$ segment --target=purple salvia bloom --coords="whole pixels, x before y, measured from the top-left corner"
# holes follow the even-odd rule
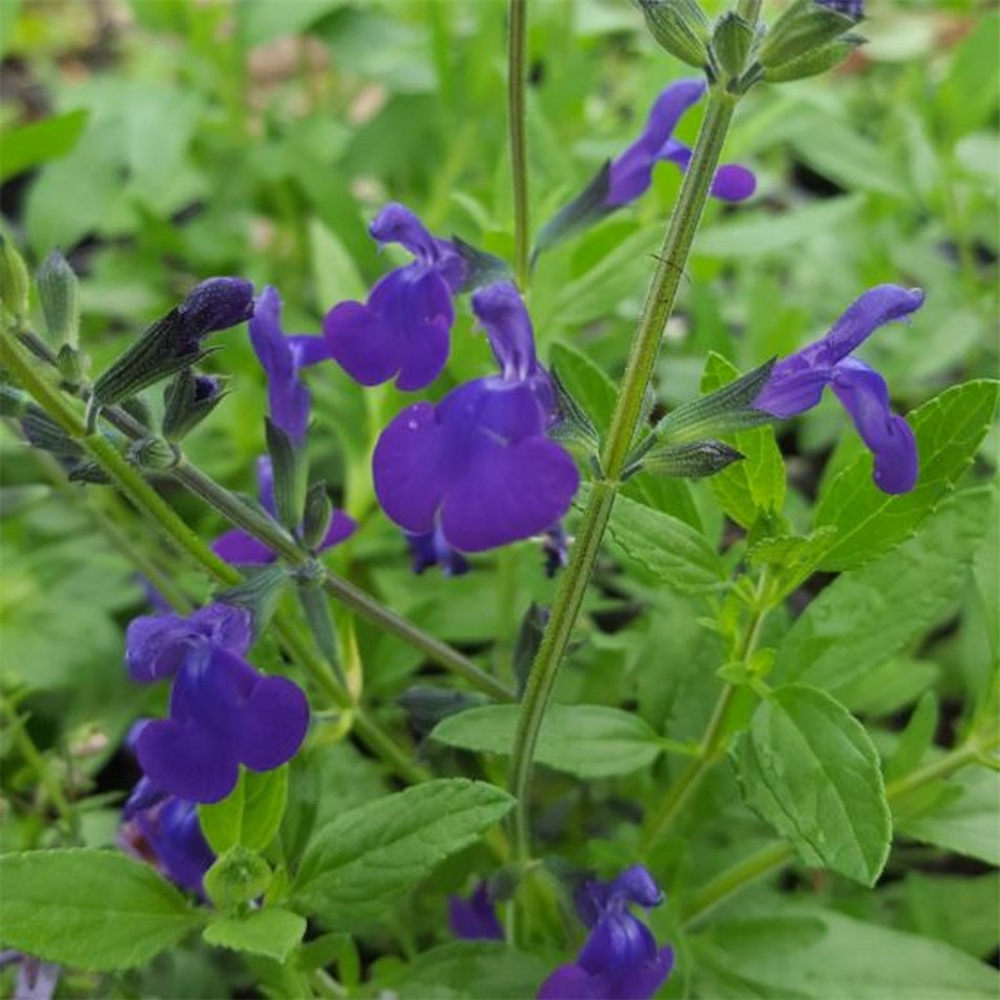
[[[555,417],[548,375],[535,362],[533,346],[524,340],[532,333],[526,309],[511,284],[483,288],[473,296],[473,310],[483,324],[504,374],[475,380],[456,388],[435,405],[423,402],[404,409],[383,431],[372,458],[376,493],[386,514],[409,534],[424,535],[439,529],[446,545],[464,552],[480,551],[523,539],[553,527],[566,512],[579,485],[579,474],[569,453],[545,434]]]
[[[672,136],[683,113],[701,99],[706,89],[704,80],[689,77],[671,84],[662,91],[653,106],[642,134],[628,149],[610,164],[609,189],[604,203],[607,208],[616,208],[634,200],[647,191],[651,184],[653,168],[658,161],[670,161],[685,172],[692,156],[691,149]],[[725,201],[741,201],[751,196],[756,188],[756,179],[752,172],[741,166],[733,164],[719,167],[713,180],[710,194]]]
[[[221,648],[237,655],[245,654],[252,641],[252,622],[250,611],[222,603],[212,603],[184,617],[172,613],[137,617],[131,622],[126,633],[126,662],[133,680],[143,683],[161,680],[174,676],[185,664],[205,658],[211,648]]]
[[[255,352],[267,375],[270,418],[273,424],[282,430],[294,446],[299,447],[304,443],[309,420],[310,406],[310,393],[299,377],[300,351],[296,346],[303,338],[287,338],[281,327],[281,299],[275,288],[267,286],[257,301],[253,317],[249,325],[250,338]]]
[[[468,900],[455,896],[449,897],[449,926],[455,937],[464,940],[504,940],[504,932],[489,897],[487,885],[483,880],[476,888]]]
[[[836,322],[827,335],[776,364],[766,385],[754,402],[754,407],[780,418],[790,418],[819,404],[824,387],[830,386],[847,411],[865,444],[874,456],[874,482],[884,493],[897,494],[912,491],[918,478],[919,458],[914,435],[906,421],[891,410],[887,385],[881,375],[864,363],[850,356],[876,329],[887,323],[904,319],[923,304],[924,292],[888,284],[872,288],[853,303]]]
[[[574,898],[581,918],[591,931],[575,963],[560,967],[543,983],[538,994],[539,1000],[649,1000],[666,980],[673,966],[673,951],[668,947],[659,949],[650,930],[630,912],[630,905],[638,905],[648,909],[659,904],[663,897],[651,875],[644,867],[636,865],[628,869],[612,881],[587,880],[577,891]]]
[[[152,861],[163,874],[181,888],[201,893],[203,876],[214,862],[215,856],[202,832],[195,804],[156,790],[147,778],[142,778],[125,805],[119,841],[126,850],[144,860]]]
[[[254,771],[266,771],[281,766],[294,756],[305,736],[310,712],[303,692],[287,678],[262,675],[238,656],[220,647],[213,647],[203,655],[187,660],[176,674],[172,688],[169,719],[147,721],[135,739],[135,751],[145,775],[156,788],[192,802],[209,803],[224,799],[237,784],[240,764]]]
[[[420,575],[429,568],[438,564],[445,576],[463,576],[470,568],[468,563],[461,553],[449,546],[444,538],[438,526],[433,531],[419,535],[408,534],[404,533],[410,548],[412,569],[415,574]]]
[[[44,962],[33,956],[14,950],[0,951],[0,968],[9,964],[17,964],[18,970],[12,1000],[52,1000],[63,968],[55,963]]]
[[[864,0],[816,0],[820,5],[857,20],[861,20],[864,16]]]
[[[414,262],[387,274],[373,288],[366,303],[347,301],[332,308],[323,321],[326,352],[356,381],[369,387],[395,378],[397,388],[408,392],[426,387],[440,374],[447,360],[454,317],[453,296],[464,283],[465,265],[452,243],[434,237],[408,208],[392,202],[374,219],[369,232],[381,245],[392,242],[401,244],[414,255]]]
[[[234,277],[214,277],[199,283],[187,296],[178,308],[178,315],[181,320],[183,333],[190,341],[195,343],[208,334],[230,328],[251,318],[254,310],[253,284],[245,279]]]
[[[240,529],[231,529],[215,539],[211,547],[218,556],[235,565],[266,565],[276,561],[277,555],[261,541]],[[353,535],[358,526],[352,517],[338,509],[334,511],[326,535],[315,551],[320,553],[344,541]],[[262,505],[271,515],[275,516],[273,469],[269,456],[259,456],[256,465],[259,497]]]

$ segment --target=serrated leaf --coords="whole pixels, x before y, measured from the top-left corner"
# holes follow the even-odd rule
[[[361,925],[384,914],[389,906],[424,879],[443,859],[473,843],[510,810],[514,800],[497,786],[463,779],[433,780],[341,814],[319,831],[307,849],[293,889],[293,906],[319,917],[329,930],[358,930]]]
[[[112,851],[69,849],[3,855],[0,859],[4,901],[3,943],[48,961],[93,971],[107,971],[139,965],[173,945],[203,921],[199,913],[189,906],[182,895],[149,866]]]
[[[948,389],[911,413],[907,419],[915,433],[920,459],[920,475],[916,488],[908,494],[892,495],[881,492],[871,480],[872,457],[866,452],[837,476],[820,499],[814,521],[816,527],[831,525],[839,531],[837,541],[821,562],[820,568],[826,571],[838,571],[861,565],[883,554],[913,534],[971,462],[993,418],[996,408],[1000,383],[992,380],[976,380]]]
[[[772,427],[766,426],[743,431],[726,437],[744,457],[743,461],[736,463],[711,478],[711,488],[727,515],[748,530],[761,514],[768,515],[780,512],[783,507],[786,487],[784,463]],[[701,385],[702,393],[712,393],[739,377],[738,369],[719,354],[710,352]]]
[[[251,912],[245,918],[225,917],[210,924],[203,932],[205,942],[214,946],[268,957],[283,963],[303,939],[306,928],[306,921],[302,916],[285,909],[271,907],[266,909]]]
[[[824,555],[835,541],[836,528],[826,527],[803,536],[781,535],[768,537],[750,546],[746,555],[752,565],[768,566],[772,568],[772,593],[775,600],[792,592],[816,570]]]
[[[535,754],[536,761],[549,767],[584,778],[600,778],[631,772],[650,765],[663,751],[655,733],[641,717],[617,708],[594,705],[555,705],[550,706],[543,721]],[[451,746],[474,751],[510,755],[513,744],[519,710],[517,705],[490,705],[472,709],[445,719],[436,726],[431,735],[433,739]]]
[[[874,885],[888,857],[892,833],[892,823],[876,749],[862,726],[846,709],[824,692],[804,686],[792,685],[775,689],[754,713],[750,728],[738,745],[737,760],[745,801],[780,833],[789,838],[807,863],[822,866],[868,886]]]
[[[255,772],[243,769],[238,783],[230,795],[218,803],[199,806],[198,811],[201,829],[213,850],[218,856],[237,844],[254,851],[262,851],[270,844],[280,827],[287,799],[287,765],[267,772]]]
[[[655,580],[683,593],[695,594],[716,591],[727,578],[726,570],[716,550],[702,535],[685,522],[620,495],[616,500],[608,526],[608,536],[614,549],[627,563]]]
[[[896,655],[904,646],[932,626],[958,597],[967,577],[969,560],[986,525],[993,493],[986,487],[962,492],[947,501],[916,536],[873,563],[841,575],[816,598],[800,616],[779,647],[775,667],[775,677],[783,681],[799,681],[835,692]]]

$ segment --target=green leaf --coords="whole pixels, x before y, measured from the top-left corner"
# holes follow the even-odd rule
[[[790,912],[787,905],[782,912],[715,924],[707,937],[695,941],[697,994],[725,1000],[745,1000],[750,997],[772,1000],[829,1000],[833,997],[849,997],[853,1000],[982,1000],[997,997],[997,971],[944,943],[857,920],[838,913],[808,909]]]
[[[535,759],[546,766],[584,778],[599,778],[631,772],[647,766],[658,757],[662,749],[656,734],[641,717],[620,709],[596,705],[554,705],[549,708],[542,724]],[[431,733],[432,738],[447,745],[475,751],[507,755],[511,753],[519,710],[517,705],[490,705],[470,709],[442,720]]]
[[[717,552],[707,540],[687,523],[620,495],[615,502],[608,528],[608,536],[614,549],[630,566],[656,581],[684,593],[695,594],[716,591],[727,577],[725,568]]]
[[[346,0],[285,0],[280,5],[267,0],[241,0],[235,6],[236,11],[237,33],[242,45],[248,49],[281,38],[305,33],[314,24],[329,13],[343,6]]]
[[[443,859],[475,842],[513,806],[513,800],[506,792],[488,783],[457,779],[433,780],[341,814],[321,830],[309,844],[295,883],[293,898],[295,907],[317,915],[330,930],[358,930],[361,925],[384,914],[389,906],[424,879]]]
[[[771,567],[772,593],[775,600],[792,592],[813,573],[836,538],[836,528],[826,527],[803,536],[787,535],[774,535],[754,543],[748,548],[747,557],[751,564]]]
[[[0,163],[0,181],[5,181],[32,168],[64,156],[72,150],[82,134],[88,120],[88,111],[77,110],[5,131],[3,138],[3,157]]]
[[[984,767],[972,767],[945,782],[945,789],[955,789],[959,794],[945,797],[925,815],[910,819],[901,819],[899,823],[900,832],[922,842],[1000,867],[1000,839],[997,835],[997,817],[1000,812],[1000,774]]]
[[[225,917],[210,924],[203,932],[203,938],[209,945],[265,956],[283,963],[301,941],[306,929],[306,920],[300,915],[284,909],[272,907],[249,913],[245,918]]]
[[[67,849],[3,855],[0,860],[4,899],[3,941],[7,945],[46,960],[86,970],[107,971],[139,965],[173,945],[201,922],[201,916],[189,907],[183,896],[149,866],[112,851]]]
[[[231,794],[218,803],[198,806],[199,821],[203,832],[214,852],[219,856],[233,846],[239,845],[254,851],[262,851],[270,844],[280,827],[287,799],[288,765],[266,772],[258,772],[242,769],[240,779]]]
[[[936,622],[958,598],[967,577],[969,560],[985,527],[993,495],[989,488],[976,488],[950,498],[916,536],[875,562],[841,575],[810,604],[785,637],[778,650],[773,676],[782,681],[799,681],[836,692],[892,657]]]
[[[735,222],[716,223],[699,233],[694,245],[694,256],[728,258],[760,256],[783,251],[819,233],[826,233],[852,220],[864,203],[864,196],[853,195],[831,199],[776,214],[771,211],[759,212],[748,217],[741,213]]]
[[[881,555],[911,535],[970,464],[992,420],[997,404],[999,383],[992,380],[976,380],[950,388],[914,411],[908,419],[916,437],[920,458],[920,475],[916,488],[908,494],[886,495],[871,480],[872,457],[866,452],[836,477],[820,499],[815,516],[815,527],[830,525],[838,529],[837,541],[821,561],[820,568],[826,571],[838,571],[861,565]]]
[[[606,373],[585,355],[564,344],[556,343],[550,347],[550,363],[565,388],[592,420],[603,436],[609,427],[617,395],[617,389]]]
[[[890,781],[914,771],[932,745],[939,721],[939,714],[937,701],[932,691],[925,691],[915,708],[900,736],[896,748],[886,762],[885,771],[886,780]]]
[[[744,528],[749,529],[762,513],[766,516],[780,512],[783,507],[786,487],[784,463],[772,427],[766,426],[737,433],[727,437],[744,456],[743,461],[735,463],[711,479],[711,485],[718,501],[728,515]],[[710,352],[701,385],[702,393],[712,393],[739,377],[738,370],[727,360],[715,352]]]
[[[891,844],[892,824],[876,750],[862,725],[846,709],[824,692],[801,685],[776,688],[755,712],[749,730],[739,742],[737,760],[745,801],[780,833],[790,839],[808,864],[822,866],[871,887],[885,866]]]

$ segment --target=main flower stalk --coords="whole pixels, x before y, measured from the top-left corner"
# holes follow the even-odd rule
[[[644,397],[654,369],[664,327],[672,312],[680,284],[739,97],[716,87],[711,90],[706,116],[649,286],[640,322],[634,336],[610,428],[601,456],[602,477],[591,485],[588,502],[578,528],[570,562],[555,597],[549,621],[523,699],[514,741],[509,781],[517,802],[514,819],[514,854],[522,864],[530,857],[528,802],[533,760],[542,721],[590,580],[600,546],[621,482],[621,476],[640,420]]]
[[[508,120],[513,188],[515,224],[514,241],[514,271],[518,286],[523,291],[527,284],[529,268],[529,223],[527,159],[525,129],[526,69],[527,47],[527,0],[510,0],[508,11]]]

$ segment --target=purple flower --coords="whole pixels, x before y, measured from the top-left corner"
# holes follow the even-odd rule
[[[469,565],[461,553],[449,546],[444,539],[439,527],[432,531],[421,535],[405,534],[411,553],[412,569],[415,574],[420,575],[428,568],[437,565],[441,567],[442,573],[446,576],[455,576],[464,575],[469,569]]]
[[[575,963],[562,966],[554,971],[542,985],[538,994],[539,1000],[649,1000],[668,978],[673,964],[673,953],[670,947],[659,949],[651,931],[630,912],[631,903],[649,909],[662,901],[662,894],[648,871],[638,864],[628,869],[612,881],[587,880],[574,894],[579,916],[591,931]]]
[[[387,274],[374,286],[366,303],[349,301],[338,304],[325,316],[324,329],[327,356],[334,358],[354,380],[369,387],[395,378],[397,388],[408,392],[426,387],[439,375],[447,360],[450,345],[449,336],[454,319],[453,297],[465,280],[465,264],[452,243],[433,237],[415,215],[401,204],[391,203],[382,210],[370,227],[371,236],[381,244],[400,243],[415,256],[414,262]]]
[[[164,875],[180,887],[195,892],[201,892],[203,876],[214,862],[215,856],[201,830],[195,804],[155,790],[148,778],[143,778],[136,786],[124,808],[120,841],[129,852],[154,863]]]
[[[187,663],[203,658],[211,648],[222,648],[236,655],[243,655],[250,647],[252,640],[252,624],[250,612],[245,609],[222,603],[212,603],[185,617],[171,613],[138,617],[131,622],[126,633],[126,663],[133,680],[144,683],[170,678]]]
[[[183,333],[193,347],[203,337],[213,332],[227,329],[247,320],[254,314],[253,284],[245,279],[234,277],[214,277],[199,283],[187,296],[177,310]]]
[[[53,963],[44,962],[33,956],[12,950],[0,951],[0,968],[10,964],[18,964],[18,974],[11,1000],[50,1000],[54,995],[62,970],[61,966]]]
[[[276,554],[257,538],[239,529],[232,529],[216,538],[211,547],[216,554],[230,563],[240,565],[267,565],[277,560]],[[346,540],[356,531],[357,525],[353,518],[339,510],[334,510],[325,536],[315,552],[322,552]],[[262,505],[271,515],[275,516],[273,473],[271,458],[261,455],[257,460],[258,495]]]
[[[464,940],[504,940],[504,934],[493,905],[489,898],[486,881],[481,881],[468,900],[455,896],[449,897],[449,926],[455,937]]]
[[[514,287],[507,282],[484,287],[473,296],[473,310],[485,329],[503,374],[474,380],[453,390],[436,405],[425,402],[403,409],[381,434],[372,459],[376,494],[387,515],[407,532],[421,536],[439,529],[444,543],[463,552],[481,551],[528,537],[553,527],[568,509],[579,484],[578,470],[568,452],[545,435],[555,418],[552,388],[548,377],[535,358],[530,318]]]
[[[832,10],[840,13],[857,20],[861,20],[864,16],[864,0],[816,0],[820,5]]]
[[[662,91],[651,109],[645,128],[639,138],[610,165],[609,186],[604,202],[605,208],[616,208],[632,201],[647,191],[651,184],[653,168],[658,161],[670,161],[686,172],[693,150],[672,136],[679,120],[686,110],[701,99],[707,87],[700,78],[687,78],[669,85]],[[752,172],[736,164],[718,167],[710,191],[717,198],[729,201],[741,201],[752,195],[756,187],[756,180]]]
[[[240,764],[254,771],[266,771],[279,767],[293,757],[305,736],[310,712],[304,694],[290,679],[262,675],[238,656],[221,647],[209,647],[200,655],[187,659],[175,675],[170,700],[170,719],[147,721],[136,736],[135,751],[142,769],[154,786],[180,798],[201,803],[217,802],[229,795],[238,780]]]
[[[318,338],[286,337],[281,326],[281,299],[276,289],[268,285],[257,301],[249,328],[250,338],[255,352],[267,376],[270,419],[274,425],[282,430],[294,446],[299,447],[304,443],[310,412],[310,392],[298,376],[303,354],[307,352],[307,346],[302,342],[310,340],[320,342]]]
[[[908,289],[888,284],[875,287],[862,295],[839,318],[826,336],[776,364],[766,385],[754,402],[754,407],[780,418],[789,418],[819,404],[824,387],[830,386],[847,411],[865,444],[874,456],[874,482],[883,491],[894,495],[913,490],[918,476],[919,458],[913,432],[903,418],[891,411],[887,386],[883,378],[869,366],[850,356],[878,327],[907,317],[922,305],[925,294],[919,289]]]

